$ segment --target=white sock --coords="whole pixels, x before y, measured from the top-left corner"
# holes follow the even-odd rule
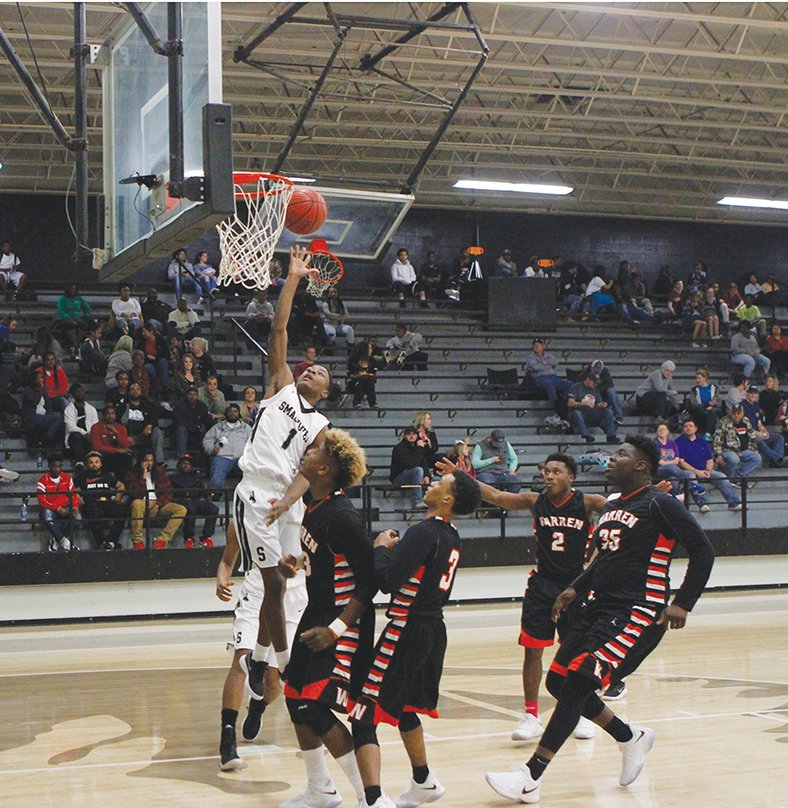
[[[276,659],[277,667],[280,672],[284,672],[285,668],[286,668],[290,658],[290,652],[288,648],[283,651],[275,651],[275,655]]]
[[[342,756],[335,759],[337,763],[342,769],[351,785],[355,791],[358,799],[361,800],[364,798],[364,788],[354,752],[352,751]]]
[[[267,661],[270,645],[261,645],[260,643],[256,643],[254,649],[252,653],[252,660],[260,662],[261,661]]]
[[[301,754],[305,765],[308,784],[318,787],[324,787],[332,782],[331,776],[327,766],[326,756],[322,744],[320,747],[310,750],[302,750]]]

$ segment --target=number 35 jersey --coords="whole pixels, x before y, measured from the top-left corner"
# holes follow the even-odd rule
[[[593,590],[595,601],[601,603],[641,604],[655,608],[666,607],[670,593],[669,565],[675,542],[679,541],[687,550],[690,563],[683,583],[675,599],[676,604],[690,611],[703,590],[712,568],[714,555],[708,539],[698,524],[681,503],[648,484],[625,497],[611,498],[599,516],[593,539],[599,552],[597,559],[572,585],[580,592]]]
[[[540,494],[534,506],[534,528],[537,544],[537,566],[540,575],[563,584],[570,584],[582,571],[590,539],[591,523],[586,513],[583,494],[573,489],[562,501],[556,504],[552,502],[545,490]]]

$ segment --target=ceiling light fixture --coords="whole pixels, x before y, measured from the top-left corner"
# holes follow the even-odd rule
[[[288,177],[292,182],[302,184],[306,184],[315,183],[316,179],[312,178],[298,177]]]
[[[737,206],[759,208],[767,208],[784,210],[788,210],[788,201],[782,200],[772,200],[755,198],[729,197],[725,197],[717,201],[718,205]]]
[[[570,194],[575,188],[569,186],[548,184],[518,183],[478,180],[458,180],[453,187],[462,189],[485,190],[504,192],[539,194],[560,195]]]

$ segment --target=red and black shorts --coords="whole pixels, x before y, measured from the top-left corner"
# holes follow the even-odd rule
[[[312,651],[298,639],[301,633],[313,627],[326,627],[341,613],[342,607],[326,612],[313,612],[307,607],[296,631],[289,663],[286,669],[284,693],[287,698],[319,702],[338,712],[348,712],[354,696],[359,692],[372,661],[375,616],[372,608],[365,610],[360,620],[339,638],[335,644],[320,652]]]
[[[561,639],[566,623],[566,615],[562,615],[556,626],[552,619],[553,604],[559,595],[568,585],[545,577],[534,571],[529,575],[526,591],[523,598],[519,644],[527,648],[543,648],[553,645],[556,631]]]
[[[569,671],[583,669],[597,679],[599,687],[606,687],[621,680],[636,670],[646,657],[657,647],[665,632],[665,625],[656,625],[662,609],[643,605],[602,604],[592,601],[576,611],[562,637],[561,644],[550,667],[551,671],[563,676]]]
[[[445,625],[442,619],[431,619],[410,615],[407,620],[393,619],[387,624],[376,646],[374,658],[358,699],[350,714],[351,721],[368,724],[386,723],[397,726],[403,713],[410,712],[438,717],[437,707],[439,695],[439,688],[447,642]]]

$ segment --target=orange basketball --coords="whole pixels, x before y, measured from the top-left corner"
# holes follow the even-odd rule
[[[310,234],[320,229],[326,220],[327,214],[327,203],[320,193],[312,189],[295,188],[287,208],[285,223],[286,228],[295,234]]]

